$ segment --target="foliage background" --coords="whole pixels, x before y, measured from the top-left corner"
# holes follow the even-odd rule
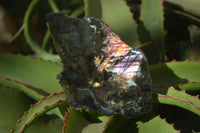
[[[76,133],[83,132],[105,132],[114,133],[123,131],[132,133],[133,132],[147,133],[148,132],[200,132],[199,124],[200,108],[199,94],[200,90],[200,66],[199,62],[200,52],[200,1],[196,0],[140,0],[74,0],[35,0],[31,1],[23,0],[19,1],[3,0],[0,3],[0,107],[0,132],[9,132],[11,128],[13,132],[49,132],[47,133],[64,132]],[[154,105],[152,113],[133,119],[127,119],[120,116],[103,116],[95,112],[77,111],[70,109],[59,84],[55,77],[62,69],[62,65],[53,47],[52,39],[48,30],[45,17],[47,13],[61,11],[73,17],[86,17],[93,16],[101,19],[106,23],[128,44],[133,47],[142,49],[147,57],[150,65],[149,68],[152,82]]]

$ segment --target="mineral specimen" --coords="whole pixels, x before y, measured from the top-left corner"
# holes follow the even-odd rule
[[[123,42],[117,34],[112,31],[109,27],[100,20],[92,17],[80,19],[81,18],[72,18],[61,13],[52,13],[46,16],[50,30],[54,40],[54,45],[56,50],[60,57],[63,64],[63,70],[57,77],[60,81],[66,95],[66,99],[67,99],[72,108],[79,110],[80,109],[84,109],[99,112],[107,115],[118,114],[129,118],[141,115],[151,111],[152,105],[151,85],[150,84],[151,80],[148,71],[146,58],[142,51],[132,48]]]

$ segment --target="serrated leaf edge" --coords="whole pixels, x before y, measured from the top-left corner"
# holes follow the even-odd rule
[[[70,107],[69,109],[68,107],[67,112],[65,112],[64,120],[63,121],[64,123],[62,129],[62,133],[65,133],[65,129],[67,126],[67,119],[69,115],[70,111]]]
[[[107,121],[102,132],[103,133],[105,132],[107,127],[114,116],[115,115],[111,115]]]
[[[31,93],[35,93],[41,100],[42,96],[43,98],[44,96],[36,91],[35,91],[26,85],[25,85],[22,83],[16,80],[13,80],[6,77],[4,77],[0,75],[0,79],[1,78],[8,81],[13,82],[20,85],[24,87],[29,91],[31,91]],[[22,91],[27,94],[26,91],[27,90],[19,89]],[[36,100],[40,100],[38,99],[36,98]],[[8,85],[7,87],[9,87]]]
[[[35,117],[40,115],[46,112],[43,112],[45,109],[53,105],[64,102],[68,102],[67,101],[63,96],[64,99],[60,99],[55,102],[55,103],[48,106],[45,106],[36,113],[32,114],[32,117],[31,118],[29,117],[28,121],[26,121],[22,128],[21,128],[19,132],[21,133],[25,132],[24,131],[30,124],[34,119]],[[43,97],[40,101],[33,105],[30,105],[30,107],[28,111],[24,112],[24,114],[18,121],[17,119],[17,123],[15,127],[11,129],[11,133],[15,133],[15,130],[18,125],[23,119],[31,110],[31,109],[41,103],[54,96],[60,95],[64,95],[64,92],[59,92],[61,93],[53,93],[49,96],[47,97]],[[46,111],[48,111],[47,109]]]
[[[184,99],[180,99],[171,95],[168,95],[156,94],[151,95],[155,98],[157,97],[159,100],[158,99],[159,103],[164,104],[168,104],[168,102],[166,99],[164,103],[162,100],[162,99],[159,98],[167,98],[181,102],[182,102],[190,106],[192,106],[196,108],[198,111],[199,109],[199,113],[196,112],[190,108],[186,109],[187,110],[188,110],[200,116],[200,107],[191,103]],[[177,106],[182,108],[184,108],[175,104],[169,104],[172,105]],[[154,99],[154,103],[157,103],[155,101]],[[161,100],[161,102],[159,101]]]

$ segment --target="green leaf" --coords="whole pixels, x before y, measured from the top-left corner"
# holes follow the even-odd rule
[[[149,32],[152,39],[152,44],[143,49],[146,55],[149,60],[150,64],[154,64],[164,60],[164,23],[164,18],[162,1],[160,0],[152,0],[154,1],[146,0],[142,0],[142,4],[141,19],[145,27]]]
[[[0,75],[0,83],[4,86],[12,88],[18,89],[22,91],[26,94],[32,98],[36,99],[37,101],[41,99],[43,96],[44,98],[44,96],[35,91],[27,86],[26,86],[23,84],[19,82],[11,80],[7,78],[1,77]]]
[[[23,115],[24,111],[28,109],[30,104],[31,104],[31,100],[22,92],[14,89],[8,88],[6,88],[0,87],[0,132],[2,133],[6,133],[10,132],[10,129],[15,126],[16,123],[19,118]]]
[[[108,121],[106,121],[110,118],[108,116],[107,119],[106,118],[103,122],[99,123],[94,123],[87,125],[84,129],[83,127],[82,133],[91,133],[89,132],[94,133],[102,133],[103,132]]]
[[[161,94],[170,95],[179,99],[187,100],[187,102],[188,102],[199,107],[200,109],[200,100],[198,99],[199,98],[188,94],[184,91],[180,91],[175,89],[172,87],[171,87],[167,89],[164,88],[156,90],[159,94]]]
[[[164,4],[165,8],[165,12],[171,16],[178,18],[178,19],[174,21],[175,23],[175,28],[177,23],[175,21],[180,20],[182,21],[177,25],[181,24],[182,26],[184,25],[187,26],[192,24],[200,26],[200,11],[199,7],[200,1],[198,0],[165,0]],[[178,28],[179,26],[178,30],[181,31],[187,30],[182,27],[181,29],[179,25]],[[182,33],[180,32],[179,31],[178,35],[182,34],[181,37],[185,39],[186,39]],[[195,51],[198,50],[194,48],[194,45],[192,45],[193,50]],[[185,25],[185,23],[189,23],[187,24]],[[193,39],[191,36],[191,40]],[[180,23],[185,22],[182,24]],[[190,46],[188,49],[191,48]],[[183,41],[183,39],[180,40]],[[176,44],[178,43],[176,42],[175,42]],[[188,45],[191,46],[191,44]],[[194,51],[189,51],[192,52]],[[199,56],[198,52],[197,53]],[[174,40],[173,38],[172,40]],[[174,31],[174,28],[173,29]],[[191,57],[190,58],[191,60]]]
[[[111,27],[112,30],[119,35],[122,40],[131,46],[136,47],[140,44],[139,43],[137,33],[137,25],[133,18],[133,16],[129,8],[124,0],[114,0],[116,1],[110,0],[99,0],[101,1],[102,9],[102,15],[101,19],[107,24]]]
[[[193,15],[196,16],[200,17],[200,7],[199,9],[200,1],[198,0],[165,0],[165,2],[172,4],[173,4],[178,8],[176,9],[181,9],[185,12]]]
[[[60,60],[59,56],[50,54],[48,53],[43,49],[39,46],[39,44],[32,39],[31,30],[31,25],[30,27],[31,22],[31,18],[36,8],[39,4],[42,1],[40,0],[33,0],[30,4],[28,9],[27,10],[25,14],[24,21],[24,35],[26,39],[26,40],[32,49],[36,52],[36,56],[40,57],[45,60],[50,60],[54,62],[59,62]]]
[[[177,129],[176,131],[173,126],[167,123],[166,120],[162,119],[158,116],[155,117],[147,121],[140,121],[136,122],[137,124],[138,129],[138,133],[177,133]]]
[[[51,8],[54,12],[59,12],[59,8],[57,6],[54,0],[48,0],[48,2]]]
[[[198,62],[186,61],[182,62],[178,62],[174,61],[175,62],[169,62],[171,63],[153,65],[149,66],[150,74],[152,79],[152,83],[158,85],[163,85],[167,88],[171,86],[177,86],[181,83],[198,82],[200,81],[199,74],[200,76],[200,63]]]
[[[137,130],[136,124],[134,119],[128,119],[124,117],[117,115],[113,115],[115,116],[111,116],[107,122],[106,126],[105,124],[105,129],[104,133],[121,133],[122,131],[128,133],[132,132],[136,132]]]
[[[51,39],[51,35],[49,30],[47,30],[43,39],[42,44],[42,48],[45,49],[47,48],[48,43]]]
[[[181,91],[177,90],[172,87],[171,87],[167,89],[165,88],[153,88],[153,93],[159,93],[157,94],[153,94],[153,103],[157,103],[173,105],[183,108],[192,112],[198,115],[200,115],[200,99],[197,97],[190,95],[186,93],[184,92],[186,91]],[[165,95],[160,95],[160,94],[164,94]]]
[[[167,63],[167,65],[174,73],[176,75],[179,77],[181,77],[183,79],[187,79],[188,82],[196,81],[200,81],[199,74],[200,76],[200,62],[185,61],[183,62],[175,62]]]
[[[24,113],[23,117],[22,118],[18,120],[16,125],[12,130],[11,132],[14,133],[24,132],[27,127],[35,120],[45,113],[52,109],[64,104],[66,104],[66,100],[63,92],[55,94],[55,92],[48,97],[46,97],[42,98],[39,102],[34,105],[32,105],[28,111]]]
[[[84,8],[82,6],[77,8],[69,15],[72,17],[78,17],[82,14],[84,13]]]
[[[184,90],[189,93],[193,93],[191,94],[196,93],[194,94],[199,94],[200,90],[200,82],[189,82],[191,83],[184,84],[180,84],[180,85],[176,87],[177,88],[175,89]]]
[[[43,97],[45,97],[39,93],[31,88],[17,81],[11,80],[7,78],[3,77],[0,76],[0,82],[3,86],[10,87],[16,89],[18,89],[22,91],[30,97],[38,101]],[[54,109],[53,112],[59,116],[61,118],[63,118],[63,116],[58,109]]]
[[[62,91],[62,89],[58,82],[60,81],[56,80],[56,75],[61,72],[62,68],[62,66],[58,64],[50,62],[51,61],[46,61],[28,56],[16,55],[0,55],[0,75],[4,77],[6,77],[13,80],[16,80],[22,83],[42,90],[47,93],[58,92]]]
[[[180,99],[171,95],[165,95],[157,94],[153,94],[153,103],[157,103],[166,104],[177,106],[183,108],[192,112],[200,116],[200,107],[197,105],[193,104],[188,101],[184,99]]]
[[[199,48],[200,38],[199,40],[200,36],[200,27],[199,27],[195,25],[191,25],[189,26],[188,27],[188,31],[190,35],[190,39],[192,48],[192,50],[190,49],[191,51],[190,60],[195,60],[193,61],[200,59],[200,46]],[[199,17],[199,21],[200,23],[200,19]]]
[[[100,19],[102,15],[102,9],[100,0],[84,0],[85,12],[85,16],[88,17],[95,17]]]
[[[85,126],[86,128],[86,126],[91,123],[89,122],[81,116],[80,112],[72,109],[70,109],[66,115],[65,118],[66,118],[64,122],[65,124],[64,129],[63,127],[63,132],[66,133],[81,133],[81,132]]]
[[[24,132],[27,133],[61,133],[62,131],[63,121],[60,119],[56,118],[52,118],[52,116],[44,115],[46,116],[43,116],[38,119],[30,125],[30,127]]]

